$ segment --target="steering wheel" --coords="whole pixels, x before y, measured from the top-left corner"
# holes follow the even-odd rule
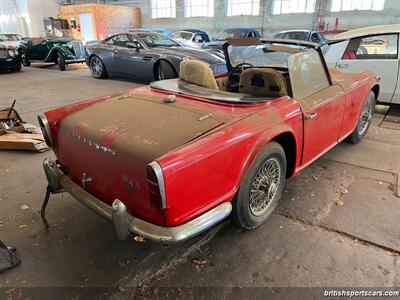
[[[241,63],[232,68],[230,72],[229,73],[227,82],[228,86],[228,90],[231,92],[239,92],[240,74],[244,71],[245,67],[247,68],[251,68],[255,67],[251,64],[249,63],[244,62],[246,63]]]

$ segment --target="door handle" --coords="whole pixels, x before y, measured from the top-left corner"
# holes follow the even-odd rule
[[[153,58],[151,57],[143,57],[142,60],[147,61],[149,61]]]
[[[313,119],[317,117],[318,115],[319,114],[315,112],[312,112],[308,113],[304,113],[304,119]]]
[[[339,68],[346,68],[350,66],[348,64],[340,63],[338,65]]]

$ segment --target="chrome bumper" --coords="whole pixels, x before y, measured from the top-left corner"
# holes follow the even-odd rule
[[[65,60],[66,65],[67,64],[78,63],[83,63],[87,60],[84,58],[78,58],[80,59],[75,59]]]
[[[95,197],[75,183],[66,175],[62,171],[56,163],[48,158],[46,158],[43,163],[44,170],[51,193],[57,193],[66,191],[83,204],[98,214],[112,222],[116,230],[117,236],[121,239],[126,239],[132,233],[140,235],[150,240],[165,243],[174,243],[183,241],[193,237],[201,233],[210,228],[224,219],[231,213],[232,207],[229,202],[225,202],[194,219],[184,224],[173,227],[166,227],[153,224],[142,220],[131,215],[122,201],[116,199],[111,206]]]

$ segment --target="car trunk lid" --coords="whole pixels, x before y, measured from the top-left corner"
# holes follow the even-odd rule
[[[109,99],[84,108],[63,119],[58,132],[58,139],[57,152],[59,161],[71,178],[78,184],[99,198],[110,204],[116,199],[123,201],[131,211],[139,217],[147,218],[155,213],[148,200],[148,194],[146,176],[146,166],[159,157],[175,149],[213,129],[223,124],[226,120],[219,116],[214,116],[207,111],[178,101],[168,103],[164,102],[165,97],[145,94],[128,94]],[[162,222],[154,217],[153,222]]]

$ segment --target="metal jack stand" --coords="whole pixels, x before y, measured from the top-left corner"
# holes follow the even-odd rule
[[[52,191],[51,187],[48,185],[46,189],[46,192],[44,200],[42,206],[41,211],[41,215],[42,221],[44,224],[47,230],[50,230],[50,226],[47,220],[46,215],[46,211],[47,207],[50,197],[52,194],[56,194],[64,192],[64,189],[59,190],[55,191]]]

